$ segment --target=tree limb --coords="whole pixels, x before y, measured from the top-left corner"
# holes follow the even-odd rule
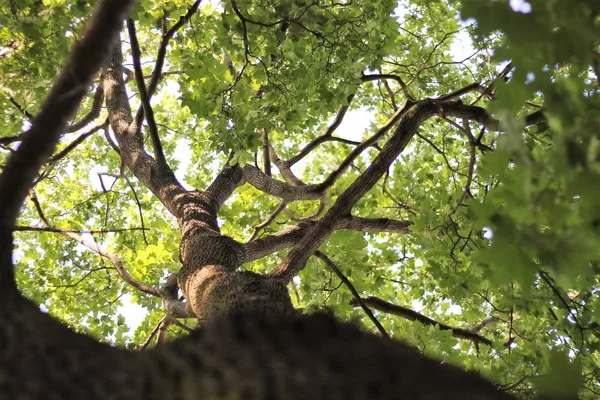
[[[277,155],[274,149],[270,143],[268,149],[270,157],[271,158],[286,182],[291,185],[300,186],[305,185],[305,183],[295,176],[295,175],[291,170],[290,166]]]
[[[140,350],[145,350],[148,346],[153,338],[155,337],[163,323],[167,318],[166,314],[156,325],[153,329],[148,337],[142,345]]]
[[[270,151],[270,147],[269,137],[266,129],[262,128],[260,131],[263,144],[263,152],[262,150],[263,158],[263,165],[264,173],[271,178],[272,174],[271,170]]]
[[[353,207],[360,198],[373,187],[388,169],[397,157],[404,149],[420,125],[435,114],[438,108],[432,100],[422,100],[409,107],[405,107],[402,118],[395,132],[379,154],[363,174],[356,179],[345,192],[341,194],[327,213],[316,226],[312,228],[310,233],[305,236],[276,269],[271,272],[270,276],[278,278],[288,282],[305,266],[308,259],[327,237],[333,232],[338,221],[350,214]]]
[[[144,230],[144,228],[127,228],[111,229],[89,230],[74,230],[59,228],[54,228],[47,225],[43,227],[27,226],[17,225],[12,229],[15,231],[23,231],[42,232],[46,232],[63,233],[68,232],[80,234],[98,234],[113,233]]]
[[[409,227],[413,224],[412,221],[406,220],[395,220],[387,218],[366,218],[354,216],[347,216],[339,219],[336,225],[336,229],[344,229],[365,232],[375,233],[380,232],[401,233],[406,234],[410,233]]]
[[[498,317],[493,316],[488,318],[487,318],[473,325],[469,330],[470,331],[475,333],[479,332],[486,327],[489,326],[495,325],[501,321]]]
[[[342,174],[362,152],[362,151],[378,142],[406,113],[414,103],[407,101],[404,106],[396,111],[388,120],[376,133],[356,147],[352,151],[342,162],[319,186],[320,191],[324,192],[332,186]]]
[[[21,104],[17,102],[13,96],[7,94],[7,97],[11,104],[22,114],[30,121],[32,121],[34,117],[28,110],[24,108]]]
[[[315,256],[322,260],[338,277],[348,288],[354,297],[354,301],[362,308],[365,313],[374,324],[380,333],[383,337],[390,338],[389,334],[377,319],[369,308],[365,303],[358,292],[353,285],[349,279],[345,276],[337,265],[323,253],[317,250],[315,253]]]
[[[206,191],[206,192],[212,196],[218,208],[226,201],[236,188],[247,182],[257,189],[263,192],[279,198],[288,203],[297,200],[311,200],[320,199],[324,196],[318,189],[317,185],[309,185],[295,186],[282,182],[267,175],[255,166],[249,164],[242,167],[238,165],[224,168]]]
[[[128,17],[127,24],[131,45],[134,68],[134,73],[136,82],[147,123],[155,159],[160,166],[168,168],[154,116],[154,113],[150,103],[150,98],[145,83],[141,63],[141,51],[139,45],[134,21]],[[141,121],[136,120],[136,125],[141,126]]]
[[[86,139],[92,135],[99,130],[107,128],[109,124],[107,118],[102,124],[93,127],[80,135],[70,143],[62,150],[58,153],[51,157],[48,162],[50,163],[54,163],[60,160],[65,157]]]
[[[272,213],[262,222],[257,225],[253,228],[253,233],[248,241],[254,240],[260,231],[264,228],[270,225],[275,219],[287,206],[286,202],[282,201]]]
[[[347,99],[347,104],[341,106],[332,123],[332,124],[327,127],[323,133],[322,133],[316,138],[310,142],[301,150],[286,162],[287,166],[290,167],[292,166],[302,159],[307,155],[315,148],[320,144],[327,141],[332,140],[332,135],[334,131],[338,128],[343,120],[350,105],[355,95],[350,95]]]
[[[393,135],[388,141],[381,151],[364,173],[355,180],[345,192],[340,195],[335,203],[315,227],[307,234],[270,275],[288,282],[305,266],[308,259],[327,237],[333,232],[338,221],[350,214],[353,207],[360,198],[374,186],[404,149],[422,123],[436,114],[448,115],[478,122],[491,130],[500,130],[499,122],[491,117],[486,110],[480,107],[465,105],[458,101],[440,102],[430,99],[425,99],[413,104],[409,102],[395,113],[401,120]],[[352,154],[321,184],[317,186],[321,194],[335,181],[336,175],[340,175]],[[540,109],[525,118],[525,123],[529,125],[545,119],[543,113]],[[385,128],[389,129],[394,121],[393,117],[384,127],[380,128],[380,132]],[[379,132],[370,139],[364,142],[363,145],[379,134]]]
[[[114,47],[110,61],[103,74],[103,80],[105,92],[106,104],[112,129],[119,146],[121,158],[134,174],[148,189],[154,193],[167,209],[171,213],[179,219],[182,215],[181,203],[178,201],[186,191],[176,178],[173,172],[168,165],[158,163],[145,151],[142,137],[139,128],[133,119],[123,77],[121,44],[119,40]]]
[[[164,65],[164,62],[168,45],[170,41],[177,31],[187,23],[192,16],[196,13],[201,2],[201,0],[196,0],[189,8],[186,14],[180,17],[178,21],[167,31],[163,33],[155,65],[150,82],[148,86],[148,99],[151,99],[158,86],[159,81],[162,76],[162,69]],[[141,106],[137,112],[135,120],[140,122],[143,118],[144,108]]]
[[[410,100],[414,101],[414,97],[410,93],[406,84],[399,75],[391,74],[363,74],[361,77],[361,81],[365,82],[369,81],[380,80],[385,80],[389,79],[394,80],[399,83],[402,91],[405,96],[406,100]]]
[[[66,133],[72,133],[77,131],[85,127],[97,118],[100,114],[104,98],[104,93],[102,83],[100,83],[97,88],[94,94],[92,105],[90,111],[79,121],[70,125],[66,129]]]
[[[444,101],[453,100],[465,94],[473,91],[477,91],[481,93],[485,93],[488,92],[488,88],[484,86],[477,82],[475,82],[452,92],[436,98],[435,100],[440,101]]]
[[[451,330],[453,337],[470,340],[476,343],[482,343],[492,346],[492,341],[470,330],[461,328],[455,328],[443,323],[441,323],[413,310],[397,305],[391,303],[377,297],[368,297],[363,299],[363,302],[368,306],[383,312],[398,316],[412,321],[416,321],[424,325],[436,326],[441,330]]]
[[[317,225],[318,221],[307,221],[296,225],[290,226],[281,231],[274,234],[257,239],[244,244],[245,256],[244,263],[259,259],[287,248],[294,246],[300,242],[305,236],[309,234],[311,229]],[[365,232],[377,233],[378,232],[401,233],[406,234],[410,233],[409,228],[412,223],[411,221],[393,220],[386,218],[366,218],[351,216],[339,219],[336,224],[334,229],[344,229]]]
[[[446,116],[450,116],[475,121],[486,127],[488,130],[495,131],[501,131],[500,121],[489,115],[485,109],[481,107],[463,104],[460,102],[452,101],[450,102],[443,102],[439,103],[441,113]],[[538,110],[526,116],[524,119],[526,125],[532,125],[546,120],[545,118],[543,110]]]

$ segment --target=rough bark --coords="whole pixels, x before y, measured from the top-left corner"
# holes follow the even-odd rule
[[[236,166],[224,170],[206,191],[186,190],[177,180],[173,172],[166,163],[158,162],[145,151],[140,127],[133,118],[126,91],[122,66],[122,52],[120,42],[114,49],[109,63],[103,75],[103,82],[110,123],[117,140],[122,160],[131,170],[160,200],[177,219],[181,230],[180,257],[182,267],[178,274],[178,285],[198,320],[205,324],[215,317],[242,311],[253,311],[263,315],[289,314],[294,311],[284,283],[266,276],[236,270],[245,260],[245,250],[242,244],[221,234],[217,221],[217,214],[220,207],[239,185],[246,181],[252,182],[257,187],[275,195],[285,195],[285,184],[277,181],[248,166],[243,168]],[[308,189],[291,194],[304,198],[313,198]]]
[[[45,400],[49,399],[132,400],[219,399],[231,398],[248,399],[322,400],[338,399],[359,400],[369,399],[394,400],[404,398],[417,400],[468,399],[479,400],[508,400],[512,397],[498,391],[493,385],[479,376],[428,358],[407,345],[367,334],[348,324],[342,324],[322,315],[269,319],[250,314],[219,320],[181,340],[142,352],[130,352],[99,343],[83,335],[76,334],[41,312],[36,306],[13,292],[13,296],[4,296],[0,314],[0,394],[7,399]]]

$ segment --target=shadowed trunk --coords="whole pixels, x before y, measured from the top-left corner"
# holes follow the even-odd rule
[[[110,62],[103,75],[106,103],[112,128],[118,143],[122,159],[133,172],[161,201],[176,218],[181,230],[180,259],[182,267],[178,275],[178,284],[196,317],[204,323],[216,317],[242,311],[255,312],[264,316],[288,315],[293,313],[293,308],[284,282],[262,275],[237,270],[246,259],[243,245],[221,234],[217,222],[217,213],[222,202],[218,199],[230,197],[232,191],[230,186],[219,182],[209,191],[187,191],[176,179],[172,171],[166,163],[162,164],[145,152],[140,130],[132,116],[123,79],[121,49],[119,45],[114,48]],[[237,167],[224,179],[233,180],[234,189],[242,183],[242,173]]]

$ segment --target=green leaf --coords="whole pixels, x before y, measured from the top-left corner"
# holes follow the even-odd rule
[[[563,398],[577,398],[583,382],[582,371],[582,365],[580,359],[571,360],[566,352],[555,349],[552,349],[549,354],[549,371],[546,375],[540,376],[536,378],[536,384],[541,394],[554,397]]]

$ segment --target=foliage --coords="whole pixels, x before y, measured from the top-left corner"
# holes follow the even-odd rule
[[[411,342],[426,353],[474,369],[527,398],[537,389],[596,399],[600,394],[600,281],[600,112],[600,7],[595,0],[463,1],[422,0],[329,2],[243,0],[205,4],[174,37],[167,50],[164,76],[152,103],[167,159],[188,188],[206,189],[227,161],[259,165],[264,153],[261,132],[265,132],[281,160],[289,160],[324,130],[353,95],[346,119],[367,128],[363,131],[345,122],[333,134],[347,141],[325,141],[293,168],[303,182],[321,183],[357,145],[384,124],[407,99],[434,98],[479,82],[479,89],[464,92],[462,104],[478,104],[500,121],[501,130],[493,131],[478,123],[451,117],[433,118],[423,125],[386,176],[353,208],[353,215],[411,221],[410,233],[337,231],[321,247],[363,297],[374,296],[417,311],[447,325],[469,329],[484,321],[494,321],[478,333],[492,341],[492,347],[453,337],[451,332],[375,310],[375,316],[393,337]],[[177,224],[153,195],[124,168],[102,129],[80,142],[67,156],[48,164],[35,185],[35,196],[51,226],[80,232],[118,256],[134,279],[156,288],[179,267]],[[110,262],[57,232],[23,230],[16,233],[18,277],[22,292],[74,328],[122,346],[139,348],[165,313],[160,302],[125,284]],[[0,3],[0,114],[4,124],[0,139],[3,161],[28,127],[28,116],[37,112],[57,69],[78,36],[91,8],[90,1],[11,0]],[[353,294],[319,258],[313,258],[289,288],[297,308],[326,310],[376,331],[371,320],[353,302]],[[191,5],[184,1],[141,0],[134,13],[146,74],[151,74],[162,34],[183,17]],[[280,205],[277,200],[246,184],[220,210],[223,233],[244,242]],[[362,153],[328,191],[331,204],[366,170],[381,148],[374,145]],[[277,232],[318,210],[315,201],[292,202],[287,213],[280,213],[259,235]],[[286,250],[243,266],[262,274],[276,267]],[[42,227],[38,210],[32,202],[21,215],[21,227]],[[60,152],[86,130],[64,134]],[[94,86],[76,120],[92,109]],[[545,119],[531,125],[525,117],[542,109]],[[400,79],[364,79],[374,74],[390,74]],[[186,333],[179,326],[169,328],[172,338]],[[99,124],[107,117],[104,109],[94,120]],[[133,80],[129,88],[139,102]],[[130,330],[141,315],[142,323]]]

